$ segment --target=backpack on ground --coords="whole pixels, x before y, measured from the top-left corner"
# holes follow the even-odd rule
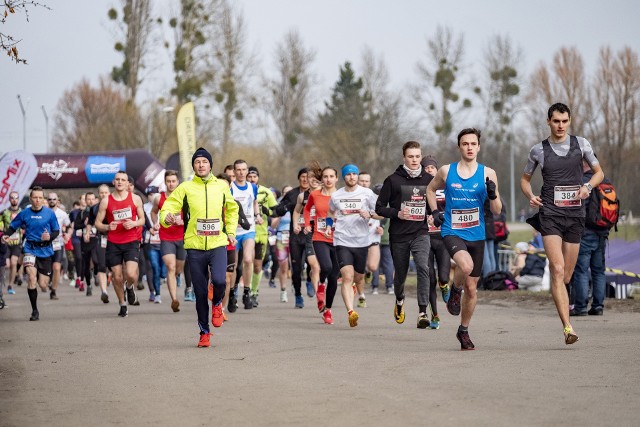
[[[481,288],[487,290],[513,290],[518,289],[518,284],[514,277],[510,272],[504,271],[495,271],[488,274],[485,278],[481,279]]]
[[[604,181],[591,192],[586,214],[586,226],[598,229],[610,229],[614,227],[617,233],[617,226],[620,210],[620,202],[613,184],[607,181]]]
[[[505,221],[499,220],[495,220],[494,223],[495,237],[495,241],[498,242],[505,241],[508,237],[510,232]]]

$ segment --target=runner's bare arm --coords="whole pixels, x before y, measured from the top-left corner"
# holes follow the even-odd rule
[[[97,230],[103,233],[107,233],[110,229],[109,224],[103,224],[105,217],[106,211],[108,204],[109,197],[106,197],[101,200],[95,222],[95,226]]]
[[[292,217],[293,225],[293,230],[295,234],[299,234],[301,230],[299,219],[301,215],[303,210],[302,201],[303,201],[304,193],[300,193],[297,198],[296,205],[293,211]]]
[[[542,200],[540,196],[534,195],[531,184],[531,180],[532,176],[524,172],[521,178],[521,189],[524,195],[528,198],[530,206],[534,208],[542,206]]]
[[[153,203],[151,211],[151,220],[154,225],[154,228],[157,224],[159,226],[158,219],[159,221],[158,213],[159,215],[159,201],[160,197],[156,197],[153,199]]]

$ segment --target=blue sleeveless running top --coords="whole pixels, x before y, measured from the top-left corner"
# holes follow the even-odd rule
[[[478,241],[485,240],[484,203],[487,196],[486,192],[485,181],[484,165],[479,164],[474,175],[466,179],[461,178],[457,171],[458,162],[451,164],[446,180],[445,197],[446,208],[445,213],[445,220],[441,229],[442,238],[449,235],[457,236],[466,241]]]

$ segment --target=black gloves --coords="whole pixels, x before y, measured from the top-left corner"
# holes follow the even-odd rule
[[[490,200],[494,200],[497,198],[496,191],[496,185],[488,176],[486,179],[486,188],[487,194]]]
[[[444,213],[437,210],[434,210],[432,213],[434,226],[436,227],[440,227],[444,222]]]

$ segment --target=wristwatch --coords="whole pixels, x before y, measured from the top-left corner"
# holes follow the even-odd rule
[[[593,189],[592,185],[588,182],[587,183],[583,185],[588,189],[589,193],[591,193]]]

